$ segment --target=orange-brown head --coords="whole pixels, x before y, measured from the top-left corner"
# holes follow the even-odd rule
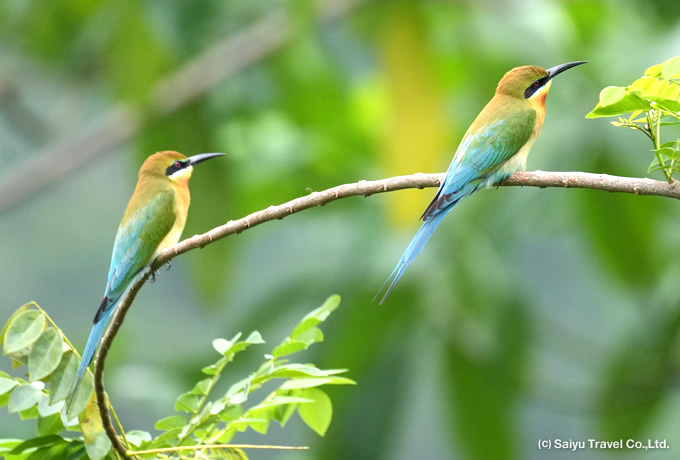
[[[176,184],[186,185],[192,173],[193,166],[208,159],[224,155],[223,153],[209,153],[196,155],[189,157],[175,151],[161,151],[150,156],[144,163],[139,172],[139,179],[165,178]]]
[[[552,67],[548,69],[544,69],[538,66],[523,66],[514,68],[507,72],[500,81],[495,93],[512,97],[521,100],[526,100],[544,106],[545,98],[550,88],[552,79],[559,74],[573,67],[586,63],[588,61],[576,61]]]

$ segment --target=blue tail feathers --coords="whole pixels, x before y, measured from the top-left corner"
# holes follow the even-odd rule
[[[424,222],[410,243],[392,273],[385,282],[378,293],[379,294],[387,283],[392,280],[380,302],[381,305],[388,295],[410,265],[416,258],[422,250],[434,231],[453,206],[431,216],[428,220]]]
[[[94,324],[83,352],[82,358],[79,364],[74,385],[71,391],[67,407],[70,407],[82,378],[93,359],[96,350],[100,342],[109,321],[115,309],[118,299],[111,299],[105,297],[96,315]]]

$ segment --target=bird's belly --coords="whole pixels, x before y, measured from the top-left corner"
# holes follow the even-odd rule
[[[153,260],[164,250],[175,245],[179,241],[185,225],[185,219],[182,219],[178,216],[173,226],[167,234],[163,239],[152,256],[151,260]]]
[[[510,176],[516,172],[526,170],[528,155],[532,147],[537,136],[533,136],[518,150],[519,151],[499,167],[496,172],[491,175],[485,182],[485,186],[489,187],[493,186],[498,182]]]

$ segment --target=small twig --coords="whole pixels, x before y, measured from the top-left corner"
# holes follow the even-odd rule
[[[201,248],[230,235],[239,233],[269,221],[282,219],[290,215],[313,207],[322,206],[333,201],[352,196],[364,196],[412,188],[438,187],[446,175],[442,174],[426,174],[418,173],[410,176],[401,176],[373,181],[360,181],[356,183],[340,185],[320,192],[313,192],[307,195],[277,206],[271,206],[240,219],[228,222],[201,235],[195,235],[162,252],[153,263],[136,278],[119,304],[113,319],[102,340],[95,362],[94,380],[99,409],[104,427],[115,448],[122,455],[126,455],[126,449],[118,438],[107,409],[103,377],[107,353],[136,295],[151,274],[171,259],[192,249]],[[519,172],[496,185],[499,186],[529,186],[543,188],[553,187],[562,188],[581,188],[639,195],[649,195],[680,199],[680,186],[677,181],[670,184],[666,182],[643,178],[634,178],[579,172],[552,172],[535,171],[531,172]]]

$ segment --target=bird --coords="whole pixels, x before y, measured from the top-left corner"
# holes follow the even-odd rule
[[[70,408],[84,373],[91,363],[97,348],[109,321],[115,311],[119,301],[131,283],[142,270],[151,265],[160,253],[178,242],[186,222],[190,200],[190,193],[188,183],[194,166],[209,159],[225,155],[221,153],[206,153],[188,157],[176,151],[162,151],[149,156],[144,162],[140,169],[135,190],[127,206],[116,234],[104,297],[94,317],[93,326],[85,347],[70,394],[69,405]]]
[[[571,68],[589,61],[574,61],[546,69],[533,65],[516,67],[505,73],[498,84],[494,96],[482,110],[467,130],[460,143],[443,181],[432,201],[421,216],[422,224],[389,277],[378,292],[377,297],[389,282],[390,284],[380,302],[382,304],[406,270],[420,253],[436,228],[447,214],[462,200],[481,188],[492,186],[510,176],[516,171],[526,169],[527,156],[542,128],[545,116],[545,101],[554,77]]]

